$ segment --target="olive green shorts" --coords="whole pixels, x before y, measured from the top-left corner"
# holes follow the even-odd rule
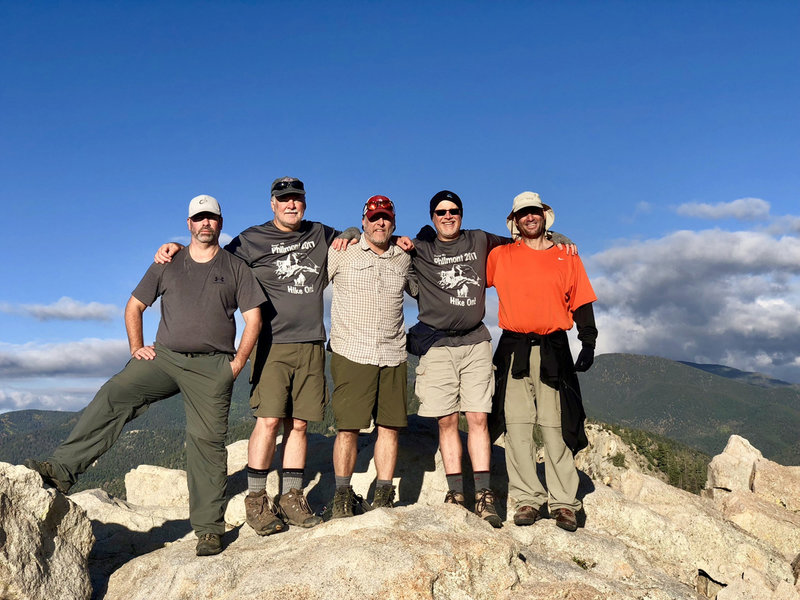
[[[332,353],[331,368],[334,384],[332,407],[339,430],[355,430],[369,428],[371,418],[378,425],[386,427],[405,427],[407,423],[407,365],[405,361],[395,367],[367,365],[354,362],[336,353]]]
[[[322,421],[327,397],[327,389],[324,372],[325,366],[325,352],[322,342],[307,342],[305,343],[280,343],[271,345],[260,373],[254,373],[250,401],[254,416],[280,418],[291,417],[307,421]]]

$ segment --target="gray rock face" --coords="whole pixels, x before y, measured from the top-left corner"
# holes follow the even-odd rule
[[[508,534],[495,534],[489,525],[456,506],[427,507],[416,505],[392,510],[380,509],[355,518],[331,521],[309,530],[297,528],[266,538],[260,538],[245,527],[232,535],[226,552],[210,559],[199,560],[194,556],[192,543],[175,544],[126,564],[111,576],[106,599],[150,599],[152,592],[168,580],[171,586],[160,597],[172,599],[205,597],[270,600],[290,597],[295,599],[390,598],[452,598],[493,599],[519,583],[521,562],[517,558],[518,546]]]
[[[87,560],[94,540],[89,519],[81,508],[53,488],[44,489],[41,476],[25,467],[0,463],[0,598],[12,600],[34,600],[45,599],[84,600],[90,598],[92,590],[87,569]]]
[[[86,510],[98,541],[89,561],[96,598],[162,598],[166,600],[195,598],[322,599],[405,598],[448,599],[501,598],[508,600],[566,598],[573,600],[694,600],[713,597],[719,600],[800,600],[797,578],[800,571],[800,522],[795,508],[798,468],[772,464],[744,439],[733,436],[725,451],[710,464],[708,488],[701,497],[676,489],[648,473],[647,463],[614,435],[601,427],[590,427],[590,446],[577,457],[587,521],[576,533],[564,532],[549,518],[528,527],[516,527],[509,521],[498,531],[460,507],[443,504],[446,485],[433,420],[412,418],[402,439],[396,477],[400,506],[304,529],[295,527],[274,536],[258,537],[244,522],[246,441],[229,446],[229,500],[223,554],[198,559],[194,552],[195,538],[189,527],[184,473],[142,466],[126,478],[129,496],[142,504],[119,501],[96,489],[72,496]],[[306,492],[313,508],[320,509],[333,495],[332,438],[310,436]],[[359,457],[352,483],[359,494],[369,495],[374,479],[374,432],[359,436]],[[507,516],[503,447],[493,447],[493,484],[501,500],[500,515]],[[58,499],[55,490],[41,489],[38,475],[16,466],[35,480],[36,492]],[[278,477],[275,469],[268,480],[268,492],[278,494]],[[471,473],[466,451],[463,470],[468,487]],[[6,505],[0,490],[0,510]]]

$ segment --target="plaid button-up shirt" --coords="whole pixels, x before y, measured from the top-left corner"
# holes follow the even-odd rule
[[[333,286],[330,339],[332,351],[354,362],[379,366],[397,366],[406,360],[406,339],[403,314],[403,296],[410,264],[410,256],[392,243],[384,254],[377,254],[370,248],[362,234],[360,241],[343,251],[329,250],[328,259],[328,274]]]

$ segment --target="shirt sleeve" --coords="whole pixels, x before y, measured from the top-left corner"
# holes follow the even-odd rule
[[[242,313],[257,307],[267,301],[266,297],[251,268],[241,261],[237,261],[238,265],[236,298],[239,309]]]
[[[133,296],[147,306],[152,306],[153,302],[163,293],[161,286],[162,275],[167,265],[153,263],[148,269],[143,277],[132,293]]]
[[[338,269],[339,264],[340,260],[340,255],[344,253],[344,251],[339,251],[329,248],[328,253],[327,267],[328,275],[328,282],[332,281]]]
[[[241,259],[245,261],[249,265],[253,263],[247,249],[247,245],[241,235],[239,235],[234,238],[226,245],[225,244],[224,249]]]
[[[493,250],[495,248],[512,242],[514,240],[510,237],[499,236],[485,231],[482,232],[486,236],[487,242],[487,247],[489,251]]]

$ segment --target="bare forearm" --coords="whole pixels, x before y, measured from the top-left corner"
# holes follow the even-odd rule
[[[132,296],[125,308],[125,323],[131,356],[144,346],[143,337],[143,319],[142,315],[143,311],[139,306],[140,302]]]
[[[245,318],[245,325],[235,357],[232,362],[232,367],[237,375],[245,365],[258,339],[262,324],[260,312],[259,308],[252,311],[248,311],[243,315]]]

